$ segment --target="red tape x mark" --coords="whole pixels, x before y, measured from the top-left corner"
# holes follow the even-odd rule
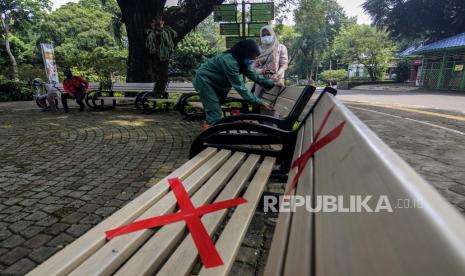
[[[285,195],[289,195],[295,187],[300,177],[310,158],[312,158],[316,152],[324,147],[339,137],[345,125],[345,120],[341,123],[322,138],[320,140],[319,138],[323,129],[327,122],[335,107],[334,105],[327,113],[324,118],[322,123],[314,137],[313,141],[309,148],[299,157],[292,163],[291,169],[298,168],[298,170],[285,194]]]
[[[180,179],[176,178],[167,180],[178,202],[180,211],[176,213],[151,218],[139,221],[117,228],[105,232],[107,239],[111,240],[116,237],[138,231],[184,220],[195,244],[202,262],[206,268],[214,267],[223,265],[223,262],[213,242],[201,221],[200,217],[205,214],[233,207],[248,202],[243,198],[239,198],[227,200],[206,205],[196,208],[193,205],[191,200]]]

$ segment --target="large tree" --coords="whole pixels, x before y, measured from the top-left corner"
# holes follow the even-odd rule
[[[343,29],[340,34],[336,37],[335,44],[336,51],[339,52],[344,61],[344,62],[351,63],[363,64],[370,76],[371,80],[376,80],[382,77],[382,74],[388,63],[394,56],[396,49],[394,42],[389,38],[389,34],[383,30],[378,30],[374,27],[366,25],[360,25],[352,24]]]
[[[375,24],[380,27],[386,27],[393,35],[409,39],[421,38],[432,41],[460,33],[465,32],[465,0],[405,0],[401,1],[397,0],[366,0],[363,7],[371,16]]]
[[[214,5],[220,5],[225,0],[189,0],[179,1],[179,6],[175,7],[165,8],[166,0],[117,0],[122,14],[122,20],[126,27],[129,49],[127,77],[127,82],[146,82],[155,81],[157,84],[157,91],[162,92],[168,79],[168,70],[169,60],[162,59],[157,54],[153,54],[146,46],[147,32],[148,29],[160,29],[169,27],[175,31],[177,35],[173,39],[174,45],[181,41],[190,31],[207,17],[213,11]]]
[[[30,23],[38,19],[43,15],[45,10],[50,8],[50,2],[47,0],[0,0],[0,29],[7,54],[9,58],[13,72],[13,79],[18,82],[19,78],[19,73],[17,61],[14,54],[11,49],[10,42],[13,31],[21,31],[30,26]]]

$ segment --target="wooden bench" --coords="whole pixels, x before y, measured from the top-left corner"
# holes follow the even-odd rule
[[[93,109],[95,108],[89,101],[90,98],[93,92],[99,92],[101,89],[101,82],[89,82],[89,84],[88,88],[86,92],[85,102],[87,106]],[[56,87],[62,94],[65,93],[64,88],[62,83],[59,83]],[[56,100],[55,100],[57,108],[58,106],[58,101]],[[66,97],[62,100],[67,101]]]
[[[187,94],[192,94],[196,92],[191,82],[186,83],[178,82],[169,82],[166,87],[165,91],[167,94],[167,98],[156,97],[155,93],[147,93],[142,96],[141,100],[141,104],[145,112],[152,112],[157,110],[157,103],[160,103],[168,105],[177,103],[179,98]]]
[[[230,268],[253,215],[261,194],[272,171],[275,159],[270,157],[263,158],[256,155],[210,148],[205,150],[102,222],[29,273],[31,275],[106,275],[114,273],[118,275],[133,275],[152,274],[156,272],[160,275],[187,275],[197,261],[197,250],[190,235],[186,233],[184,222],[173,223],[154,230],[144,230],[107,241],[105,237],[105,231],[121,226],[133,221],[174,212],[176,211],[176,200],[168,185],[167,179],[177,177],[181,179],[195,206],[235,198],[242,195],[249,201],[235,208],[217,241],[216,246],[225,264],[224,269]],[[210,235],[218,231],[229,211],[224,210],[203,216],[202,221]]]
[[[177,109],[181,114],[187,118],[192,117],[203,117],[203,106],[201,102],[197,92],[195,90],[191,93],[186,93],[180,97],[177,103]],[[232,110],[238,110],[242,113],[248,113],[252,106],[246,101],[242,98],[238,92],[233,89],[231,89],[226,98],[223,100],[222,104],[223,116],[229,116]],[[247,83],[246,86],[249,90],[253,87],[253,83]]]
[[[322,137],[342,122],[346,122],[340,137],[316,153],[314,158],[308,163],[293,194],[311,197],[313,201],[318,196],[342,196],[348,201],[351,195],[371,196],[378,199],[382,196],[387,196],[394,211],[377,213],[359,212],[347,213],[341,212],[325,213],[321,212],[311,213],[303,207],[296,207],[296,212],[288,213],[280,213],[264,275],[450,275],[465,275],[465,223],[463,218],[430,184],[426,182],[350,111],[340,102],[326,94],[311,117],[299,132],[294,155],[294,159],[301,155],[312,143],[312,138],[322,124],[327,111],[336,106],[321,134]],[[421,208],[403,208],[406,204],[401,204],[395,208],[398,202],[408,202],[411,206],[421,203]],[[289,180],[293,179],[296,171],[292,170],[289,176]],[[378,200],[369,203],[373,210]],[[344,201],[345,207],[349,206],[348,202]]]
[[[313,104],[309,102],[316,89],[315,87],[309,85],[304,87],[288,87],[280,89],[273,89],[263,95],[262,101],[272,106],[273,106],[275,112],[272,116],[268,115],[258,114],[251,113],[225,117],[220,120],[217,124],[221,124],[242,121],[254,121],[275,126],[281,129],[287,130],[291,130],[299,120],[302,120]],[[318,102],[325,93],[329,93],[336,97],[337,93],[337,90],[330,87],[326,87],[321,92],[316,102]]]
[[[303,207],[297,208],[296,212],[280,214],[273,238],[271,249],[264,275],[465,275],[465,220],[430,184],[425,181],[340,102],[327,92],[295,131],[287,131],[264,125],[254,125],[246,122],[230,123],[215,126],[207,130],[195,141],[191,150],[192,155],[205,146],[277,157],[279,163],[285,164],[292,149],[294,161],[309,148],[316,133],[331,108],[335,107],[320,135],[322,138],[341,123],[346,121],[343,130],[338,138],[317,152],[307,165],[292,195],[308,196],[315,202],[317,196],[344,196],[346,208],[351,196],[372,196],[378,199],[386,195],[394,212],[310,213]],[[297,173],[295,169],[290,171],[286,189],[290,188],[291,181]],[[420,208],[403,208],[397,204],[405,201]],[[279,150],[263,147],[272,144],[283,145]],[[244,134],[243,130],[254,131],[256,135]],[[249,150],[249,146],[260,146]],[[369,207],[375,210],[372,202]]]
[[[32,271],[28,275],[150,275],[188,275],[198,260],[198,253],[191,237],[186,231],[184,222],[173,223],[153,230],[144,230],[106,241],[104,231],[138,220],[176,212],[176,200],[167,183],[168,179],[177,177],[181,179],[195,206],[243,196],[248,202],[235,208],[204,215],[201,220],[210,236],[217,236],[215,245],[224,263],[221,267],[201,268],[200,275],[228,275],[265,186],[277,161],[285,156],[263,148],[254,148],[249,146],[280,143],[293,152],[287,161],[295,160],[305,152],[330,109],[335,107],[321,133],[320,139],[345,120],[345,125],[339,137],[316,153],[315,158],[310,160],[291,195],[388,195],[392,200],[401,199],[422,200],[423,208],[396,210],[392,213],[311,213],[299,207],[295,213],[281,213],[275,231],[266,269],[264,275],[465,275],[465,221],[441,196],[378,138],[345,107],[327,92],[314,104],[297,129],[290,131],[249,122],[229,123],[206,129],[208,141],[212,144],[218,141],[216,149],[195,141],[191,152],[201,151],[185,164]],[[238,133],[223,133],[224,129],[253,130],[263,135],[261,141],[242,139]],[[220,143],[220,138],[228,140],[228,136],[236,139],[234,144]],[[297,171],[291,170],[289,174],[289,184]]]
[[[105,104],[105,100],[112,102],[112,108],[116,107],[118,101],[123,101],[127,102],[134,103],[137,109],[142,109],[141,104],[142,96],[146,93],[152,93],[155,87],[155,83],[127,83],[113,82],[111,85],[110,91],[101,91],[94,94],[92,98],[92,102],[95,107],[100,109],[104,108]],[[122,93],[124,96],[115,96],[115,93]],[[108,96],[103,96],[103,93],[108,93]]]

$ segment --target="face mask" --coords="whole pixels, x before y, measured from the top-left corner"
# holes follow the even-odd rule
[[[268,45],[273,43],[274,39],[274,37],[272,36],[262,36],[261,38],[261,42],[264,44]]]
[[[244,58],[244,63],[248,66],[252,65],[254,62],[255,61],[248,58],[246,58],[245,60]]]

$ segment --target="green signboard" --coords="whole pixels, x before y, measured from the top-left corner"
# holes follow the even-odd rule
[[[268,24],[268,22],[255,22],[251,23],[248,23],[248,35],[251,36],[260,36],[260,29]]]
[[[254,3],[250,4],[251,6],[251,21],[253,22],[266,21],[270,21],[274,19],[274,3],[270,2],[271,3]]]
[[[224,4],[222,5],[218,5],[214,7],[214,21],[217,22],[236,22],[237,20],[237,11],[236,4]]]
[[[240,24],[238,23],[221,23],[220,26],[220,34],[223,35],[229,35],[233,36],[235,35],[239,36],[240,34]]]

